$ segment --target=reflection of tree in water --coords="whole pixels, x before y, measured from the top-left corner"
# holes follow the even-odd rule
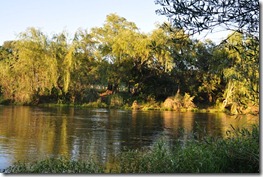
[[[236,129],[245,128],[251,129],[253,124],[259,124],[259,118],[258,116],[250,115],[235,115],[231,116],[225,115],[221,117],[222,123],[222,133],[223,137],[225,137],[227,136],[226,132],[229,130],[233,130],[232,126],[233,127]]]
[[[88,159],[93,158],[100,162],[109,162],[113,157],[125,149],[129,149],[140,148],[151,145],[162,135],[167,136],[171,141],[180,138],[185,142],[191,133],[197,132],[195,135],[200,139],[207,133],[214,136],[225,136],[225,132],[230,128],[230,124],[236,127],[248,126],[259,121],[258,117],[249,115],[237,117],[220,114],[179,113],[170,111],[132,111],[106,110],[91,110],[68,108],[45,108],[23,107],[0,107],[0,146],[1,144],[0,154],[9,154],[14,158],[12,162],[20,160],[33,161],[41,159],[50,156],[55,156],[63,155],[70,158],[77,159]],[[182,129],[185,129],[182,135]]]
[[[121,132],[119,129],[120,125],[118,125],[119,119],[115,116],[118,116],[111,111],[109,112],[101,110],[98,112],[89,112],[86,118],[80,119],[81,120],[80,124],[76,124],[76,128],[74,131],[74,137],[72,145],[72,154],[73,158],[78,159],[90,159],[91,157],[97,161],[105,163],[112,155],[116,155],[120,152]]]
[[[132,110],[132,117],[130,130],[129,135],[129,140],[125,143],[129,143],[131,144],[126,144],[132,148],[140,148],[151,145],[159,134],[163,131],[162,127],[163,123],[161,118],[160,120],[161,112],[157,111],[145,111],[147,112],[142,111],[138,111],[134,110],[133,112]]]
[[[184,144],[187,140],[190,132],[192,132],[193,126],[193,113],[190,112],[186,113],[182,113],[171,111],[166,111],[162,112],[164,128],[164,133],[168,135],[172,141],[177,141],[179,138]]]
[[[181,113],[170,111],[164,111],[163,113],[164,125],[165,132],[171,136],[171,137],[176,139],[180,138],[182,141],[186,141],[189,138],[202,139],[205,135],[221,136],[221,121],[219,116],[215,114],[192,113],[192,112]]]

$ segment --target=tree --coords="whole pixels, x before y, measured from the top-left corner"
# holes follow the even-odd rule
[[[118,87],[121,82],[125,82],[129,85],[130,76],[130,70],[132,67],[133,63],[136,59],[142,50],[138,49],[139,46],[138,43],[144,37],[139,34],[138,29],[134,23],[126,20],[126,19],[115,14],[111,14],[107,16],[106,21],[103,27],[97,28],[93,28],[92,31],[93,40],[97,42],[98,46],[98,50],[103,61],[107,61],[108,66],[104,66],[106,70],[103,74],[107,79],[109,88],[115,91]]]
[[[15,50],[15,41],[6,41],[0,48],[0,95],[2,95],[4,100],[6,100],[13,101],[14,99],[15,88],[17,87],[16,79],[15,76],[14,69],[10,69],[13,68],[16,61]]]
[[[53,35],[53,36],[50,42],[50,53],[53,59],[56,63],[57,78],[56,83],[56,87],[53,88],[53,96],[55,97],[59,97],[57,98],[58,100],[57,101],[62,99],[62,101],[67,93],[68,93],[71,80],[71,73],[74,63],[73,53],[74,51],[74,46],[69,44],[68,42],[67,33],[65,32],[61,32],[63,33]]]
[[[224,101],[224,107],[231,105],[231,110],[236,113],[240,112],[252,105],[258,106],[259,100],[259,15],[259,1],[237,0],[206,0],[202,1],[194,0],[155,0],[155,3],[161,5],[163,9],[158,9],[156,12],[161,15],[166,15],[170,20],[173,26],[179,29],[183,29],[190,35],[206,31],[210,32],[219,27],[232,32],[229,36],[213,49],[211,61],[215,63],[208,70],[209,75],[201,75],[205,76],[199,88],[199,92],[207,92],[210,96],[216,88],[213,86],[221,84],[225,81],[226,87],[222,90]],[[213,70],[222,72],[224,77],[222,78],[219,73],[214,73]],[[221,57],[215,56],[219,53]],[[199,56],[199,60],[203,60]],[[214,66],[218,66],[217,70]],[[215,60],[217,57],[219,60]]]
[[[157,98],[164,99],[168,96],[174,95],[176,91],[180,86],[182,84],[178,75],[182,74],[182,70],[187,70],[187,66],[190,58],[186,56],[191,52],[188,51],[190,42],[188,35],[185,34],[183,30],[177,29],[173,27],[168,23],[164,23],[156,27],[149,36],[150,43],[148,47],[150,49],[150,53],[149,66],[151,70],[150,72],[152,76],[149,80],[148,78],[146,84],[152,94],[154,94]]]
[[[1,84],[6,93],[8,92],[6,99],[10,99],[16,102],[23,103],[29,103],[33,101],[37,101],[39,99],[37,97],[41,95],[45,95],[49,94],[52,88],[56,85],[57,75],[56,61],[54,61],[50,53],[49,48],[49,43],[47,37],[40,30],[33,28],[28,28],[26,31],[20,34],[20,39],[15,42],[12,51],[12,56],[9,58],[5,58],[1,64],[1,67],[3,67],[1,76],[3,77]],[[3,81],[5,76],[8,81],[7,82]]]
[[[225,85],[223,77],[223,70],[227,65],[227,55],[226,51],[222,48],[217,47],[211,40],[207,40],[204,42],[199,42],[201,41],[196,42],[194,46],[195,52],[195,80],[197,87],[195,95],[199,102],[200,103],[210,104],[214,104],[217,100],[222,97],[223,92]]]
[[[259,46],[255,41],[253,38],[247,38],[243,35],[239,33],[235,32],[228,39],[227,43],[224,45],[228,54],[228,58],[229,66],[224,68],[223,72],[227,83],[224,93],[224,107],[230,106],[233,113],[241,113],[247,109],[249,109],[254,106],[259,106]],[[255,48],[251,48],[252,45]]]
[[[237,31],[243,34],[247,35],[252,36],[257,40],[259,40],[259,0],[205,0],[201,1],[197,0],[155,0],[155,3],[161,5],[163,9],[159,9],[156,11],[158,14],[167,16],[175,27],[186,30],[190,35],[198,33],[209,30],[207,31],[213,32],[213,30],[219,26],[227,30],[233,31]]]
[[[102,69],[105,63],[101,58],[102,58],[98,50],[98,43],[94,39],[93,35],[86,30],[79,29],[76,33],[73,41],[74,51],[74,64],[72,67],[71,76],[70,93],[72,98],[76,98],[77,101],[82,102],[95,101],[97,98],[97,93],[94,94],[92,89],[94,85],[103,85],[104,81],[104,71],[100,70]]]
[[[159,28],[155,30],[152,32],[150,37],[151,41],[151,47],[154,59],[156,60],[156,66],[157,68],[159,64],[160,69],[164,71],[162,72],[169,72],[173,69],[174,65],[174,63],[171,52],[172,38],[173,33],[169,33],[169,31],[165,30],[168,28],[163,28],[159,27]]]

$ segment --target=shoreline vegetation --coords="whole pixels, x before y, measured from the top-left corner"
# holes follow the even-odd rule
[[[115,109],[134,110],[138,110],[147,111],[152,110],[167,111],[186,112],[191,111],[189,112],[206,113],[215,113],[238,114],[246,114],[259,115],[259,107],[257,106],[249,107],[245,110],[237,112],[239,111],[226,108],[220,104],[211,106],[207,105],[195,105],[193,101],[194,97],[192,97],[187,93],[183,96],[178,93],[174,97],[169,97],[163,101],[156,101],[154,98],[150,97],[147,98],[146,101],[143,100],[138,97],[132,97],[127,93],[123,92],[119,93],[101,96],[96,96],[97,100],[92,102],[84,103],[63,103],[63,101],[56,103],[49,103],[49,102],[34,104],[23,104],[5,103],[3,100],[0,104],[5,105],[24,105],[28,106],[51,107],[65,107],[88,108],[102,108]]]
[[[102,27],[94,27],[89,30],[79,29],[72,40],[65,31],[51,36],[45,34],[39,29],[32,27],[20,33],[17,40],[4,42],[0,49],[0,104],[41,105],[51,104],[88,107],[130,108],[134,109],[149,110],[155,109],[161,110],[215,112],[221,111],[233,114],[258,114],[259,106],[259,41],[238,31],[234,31],[223,41],[218,46],[210,40],[202,41],[191,38],[184,30],[175,27],[168,23],[159,24],[152,32],[146,34],[141,32],[134,23],[116,14],[108,14]]]
[[[60,157],[56,158],[52,157],[37,161],[28,163],[24,162],[16,162],[2,172],[7,173],[88,173],[98,174],[107,173],[111,173],[115,174],[122,173],[260,173],[259,160],[260,160],[259,139],[260,134],[258,125],[253,125],[251,129],[241,128],[243,129],[234,129],[234,127],[226,132],[227,136],[225,139],[206,136],[201,140],[195,140],[193,136],[189,135],[188,141],[181,141],[179,137],[175,145],[171,146],[165,136],[161,137],[150,147],[143,149],[127,150],[117,155],[112,162],[107,162],[103,164],[97,162],[91,158],[87,160],[75,160],[64,157]]]

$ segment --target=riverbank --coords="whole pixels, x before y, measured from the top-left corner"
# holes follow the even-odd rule
[[[191,108],[187,108],[173,109],[169,109],[162,107],[162,103],[160,102],[150,103],[144,103],[146,102],[141,103],[138,107],[134,108],[134,104],[127,104],[119,106],[114,106],[99,102],[89,102],[91,103],[77,104],[62,104],[50,103],[40,104],[36,106],[45,107],[71,107],[87,109],[92,108],[102,108],[113,109],[132,110],[151,111],[151,110],[168,111],[172,111],[184,113],[186,112],[205,113],[225,113],[231,115],[237,115],[232,113],[227,109],[223,109],[216,106],[203,106]],[[255,108],[252,108],[248,111],[244,113],[238,113],[241,115],[251,114],[252,115],[259,115],[259,108],[257,107],[253,107]]]
[[[178,140],[176,146],[170,146],[168,141],[164,137],[160,138],[157,142],[147,149],[128,150],[120,154],[116,157],[114,162],[107,162],[104,164],[100,164],[91,158],[86,161],[77,161],[68,159],[63,157],[59,158],[51,158],[31,163],[21,162],[16,163],[4,170],[4,173],[92,173],[96,174],[107,173],[185,173],[259,173],[259,161],[260,157],[259,150],[259,138],[260,134],[259,127],[255,125],[251,130],[245,129],[234,129],[227,132],[228,138],[224,139],[206,136],[201,140],[196,140],[192,137],[187,141]]]
[[[46,107],[67,107],[90,108],[106,108],[113,109],[136,110],[140,110],[145,111],[152,110],[156,110],[167,111],[165,110],[180,112],[184,112],[209,113],[216,113],[239,114],[246,114],[259,115],[259,106],[252,105],[243,110],[230,109],[229,107],[224,107],[221,102],[214,105],[194,103],[194,97],[186,93],[184,95],[176,94],[175,96],[166,98],[164,101],[157,101],[154,97],[148,96],[147,99],[143,99],[138,96],[134,97],[124,92],[114,94],[105,96],[106,97],[96,97],[93,101],[85,102],[76,102],[76,103],[60,101],[56,102],[52,102],[48,101],[35,103],[25,104],[6,102],[2,101],[2,104],[7,105],[24,105]]]

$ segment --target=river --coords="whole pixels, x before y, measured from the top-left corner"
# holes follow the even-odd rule
[[[226,131],[231,129],[231,125],[236,128],[249,127],[253,124],[259,124],[259,117],[250,115],[236,116],[230,116],[223,113],[193,113],[191,112],[181,113],[170,111],[131,111],[111,109],[85,109],[69,107],[57,107],[53,108],[41,107],[19,106],[0,106],[0,171],[19,160],[28,162],[42,159],[48,157],[56,157],[62,155],[74,159],[90,159],[90,157],[103,163],[110,161],[110,159],[125,149],[129,149],[140,148],[150,146],[162,136],[168,137],[171,141],[179,138],[187,139],[187,135],[194,132],[197,138],[201,138],[206,134],[218,137],[226,137]]]

